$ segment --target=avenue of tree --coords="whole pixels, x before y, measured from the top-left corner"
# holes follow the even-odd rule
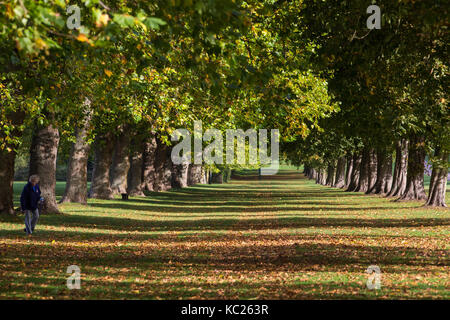
[[[445,1],[398,1],[380,6],[383,16],[381,30],[368,30],[366,26],[368,1],[273,1],[205,0],[139,1],[69,1],[81,7],[81,28],[72,30],[66,27],[68,0],[5,0],[0,3],[0,173],[0,212],[13,213],[14,164],[18,150],[26,146],[29,157],[29,174],[39,174],[47,213],[60,213],[55,195],[57,157],[67,157],[66,191],[61,201],[86,204],[88,198],[111,199],[118,194],[144,196],[144,191],[162,191],[210,181],[220,182],[234,165],[173,165],[170,159],[172,145],[169,137],[176,128],[193,128],[194,121],[202,120],[203,130],[214,128],[224,131],[229,128],[280,129],[282,157],[296,165],[305,164],[305,174],[319,183],[354,191],[396,197],[402,200],[423,200],[428,206],[444,206],[450,146],[448,102],[448,34]],[[427,155],[433,166],[428,196],[424,188],[424,162]],[[93,160],[91,184],[88,192],[88,161]]]

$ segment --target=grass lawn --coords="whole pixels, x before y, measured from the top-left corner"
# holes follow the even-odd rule
[[[150,194],[145,198],[132,198],[128,201],[116,200],[110,201],[90,200],[88,206],[68,204],[60,206],[65,215],[43,215],[32,238],[23,233],[23,215],[16,217],[0,216],[0,298],[67,299],[277,299],[411,299],[450,298],[449,250],[450,230],[450,212],[446,209],[426,209],[416,202],[394,202],[390,199],[353,193],[317,185],[306,179],[297,171],[284,170],[277,176],[259,180],[248,173],[224,185],[200,185],[180,190]],[[379,265],[382,273],[380,290],[370,290],[366,288],[367,275],[364,271],[371,265]],[[78,265],[81,270],[81,290],[69,290],[66,286],[68,265]],[[15,183],[16,202],[24,183]],[[62,196],[65,184],[57,183],[57,195]]]

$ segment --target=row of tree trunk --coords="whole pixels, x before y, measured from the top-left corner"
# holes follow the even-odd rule
[[[446,207],[445,196],[448,171],[448,154],[442,153],[439,149],[435,150],[434,157],[439,159],[433,166],[428,197],[424,188],[424,165],[426,153],[424,137],[413,135],[409,141],[405,139],[398,141],[395,147],[395,162],[393,166],[393,155],[387,148],[375,150],[367,147],[360,152],[340,158],[334,162],[330,162],[326,168],[319,168],[305,167],[305,173],[309,179],[313,179],[319,184],[346,189],[346,191],[363,192],[367,194],[376,194],[388,197],[396,197],[400,200],[426,200],[426,206]]]
[[[171,159],[171,148],[160,141],[154,136],[143,141],[132,135],[126,127],[119,130],[120,134],[116,136],[109,132],[97,137],[93,144],[94,152],[94,161],[91,185],[88,193],[88,162],[90,146],[87,140],[90,122],[89,115],[75,132],[75,142],[72,146],[68,165],[66,189],[60,202],[73,202],[87,204],[87,197],[102,199],[112,199],[115,195],[126,193],[132,196],[144,196],[144,191],[164,191],[173,188],[183,188],[195,184],[207,182],[207,174],[201,165],[173,165]],[[60,213],[55,193],[56,183],[56,162],[60,137],[58,128],[48,125],[34,130],[30,151],[29,175],[36,174],[40,176],[40,186],[45,202],[43,213]],[[0,177],[3,181],[0,193],[0,212],[13,213],[13,186],[15,151],[0,150]]]
[[[109,133],[98,137],[94,143],[95,154],[91,186],[88,194],[89,198],[106,199],[112,199],[116,195],[125,193],[131,196],[145,196],[144,191],[153,191],[157,192],[164,191],[174,188],[181,188],[200,183],[204,183],[202,176],[202,165],[174,165],[171,160],[171,147],[166,145],[154,136],[144,141],[140,141],[131,136],[127,130],[123,130],[115,140]],[[83,159],[83,168],[87,168],[87,160]],[[76,196],[73,200],[79,200]]]

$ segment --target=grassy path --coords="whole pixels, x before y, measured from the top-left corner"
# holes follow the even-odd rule
[[[24,235],[21,217],[0,217],[0,298],[82,298],[170,299],[211,298],[276,299],[345,298],[450,298],[449,253],[450,227],[450,212],[444,209],[425,209],[415,202],[397,203],[388,199],[343,191],[316,185],[295,171],[283,171],[280,175],[261,181],[249,178],[221,185],[201,185],[181,190],[152,194],[146,198],[132,198],[128,202],[91,200],[88,207],[72,204],[63,205],[64,216],[42,216],[35,234],[30,238]],[[380,290],[367,290],[365,269],[370,265],[379,265],[382,274]],[[74,264],[80,266],[82,277],[81,290],[66,289],[67,267]],[[63,186],[59,183],[57,193],[62,194]]]

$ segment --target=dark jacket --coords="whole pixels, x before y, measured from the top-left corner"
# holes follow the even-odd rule
[[[38,203],[40,199],[41,193],[41,191],[38,184],[34,187],[34,191],[32,185],[29,181],[25,186],[22,192],[20,200],[21,204],[21,208],[23,211],[26,210],[34,210],[38,208]]]

